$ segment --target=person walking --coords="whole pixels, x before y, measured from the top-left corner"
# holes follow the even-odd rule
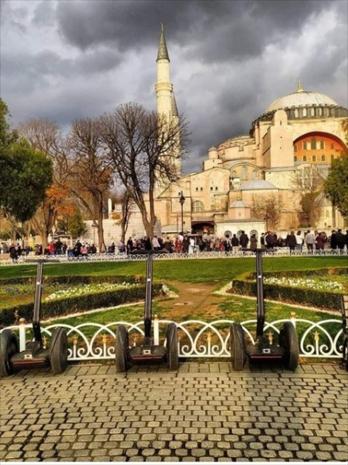
[[[301,231],[297,231],[296,236],[296,248],[300,251],[302,252],[303,244],[303,239],[301,233]]]

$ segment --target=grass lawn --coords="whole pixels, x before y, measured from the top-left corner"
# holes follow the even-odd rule
[[[255,270],[255,258],[233,258],[229,259],[195,259],[154,261],[154,278],[161,280],[174,280],[188,282],[221,282],[221,285],[231,279],[244,272],[251,272]],[[46,264],[44,270],[45,275],[53,276],[74,275],[124,276],[131,275],[145,275],[145,262],[97,262],[92,263]],[[264,258],[264,271],[278,271],[318,269],[330,267],[343,267],[348,265],[347,257],[280,257],[278,258]],[[0,279],[35,276],[37,266],[25,265],[16,266],[0,266]]]

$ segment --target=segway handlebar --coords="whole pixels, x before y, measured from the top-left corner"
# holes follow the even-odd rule
[[[144,332],[145,338],[151,338],[152,312],[152,291],[153,269],[153,256],[151,252],[147,257],[146,276],[146,291],[145,295],[144,314]]]
[[[265,313],[263,285],[263,265],[262,261],[263,259],[262,255],[263,249],[258,249],[254,252],[256,252],[256,274],[257,296],[257,321],[256,336],[259,337],[263,336],[264,328],[265,317]]]
[[[33,326],[33,332],[34,340],[42,344],[42,338],[40,324],[40,314],[41,304],[42,290],[43,284],[42,286],[43,276],[43,261],[37,261],[37,270],[35,286],[35,297],[34,301],[33,320],[32,324]]]

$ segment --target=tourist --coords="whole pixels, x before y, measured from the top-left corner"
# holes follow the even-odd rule
[[[152,245],[154,250],[157,251],[161,249],[160,244],[158,240],[157,236],[154,236],[152,240]]]
[[[242,249],[243,250],[245,250],[247,248],[249,241],[249,239],[247,235],[243,230],[239,238],[239,242]]]
[[[299,249],[302,253],[303,243],[304,242],[301,234],[301,231],[297,231],[296,236],[296,247],[298,251]]]
[[[290,254],[294,252],[295,248],[296,248],[297,242],[294,232],[295,231],[291,231],[290,235],[289,233],[286,239],[286,244],[289,248],[290,252]]]
[[[276,237],[271,231],[267,231],[265,238],[265,241],[267,250],[272,251],[276,244]]]
[[[232,250],[233,254],[236,254],[239,250],[239,241],[236,235],[237,234],[233,234],[231,241],[232,245]]]
[[[250,248],[252,251],[256,251],[258,243],[257,238],[255,234],[252,234],[250,240]]]
[[[12,259],[12,263],[17,263],[18,261],[18,252],[16,246],[13,244],[12,243],[9,249],[10,257]]]
[[[331,249],[336,250],[337,248],[337,235],[335,230],[332,230],[330,241],[330,245]]]
[[[343,234],[341,229],[338,229],[336,237],[337,245],[337,246],[341,253],[342,252],[345,246],[346,242],[346,238],[344,234]]]
[[[314,247],[315,241],[315,237],[314,233],[309,230],[308,230],[306,235],[305,238],[305,243],[307,247],[307,250],[312,252]]]

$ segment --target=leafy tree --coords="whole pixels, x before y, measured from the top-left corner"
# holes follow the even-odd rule
[[[52,163],[44,154],[31,148],[29,144],[24,140],[19,138],[16,132],[10,130],[7,119],[8,115],[8,110],[6,104],[0,99],[0,208],[6,216],[12,216],[18,221],[24,222],[33,216],[39,203],[44,199],[46,190],[51,183],[52,179]]]
[[[81,236],[87,232],[87,229],[82,216],[80,210],[77,209],[73,215],[68,218],[67,223],[67,229],[73,238],[77,238]]]
[[[327,178],[325,182],[325,193],[329,199],[330,199],[334,206],[336,206],[342,215],[346,218],[348,217],[348,155],[345,155],[340,158],[333,160],[332,165]]]

